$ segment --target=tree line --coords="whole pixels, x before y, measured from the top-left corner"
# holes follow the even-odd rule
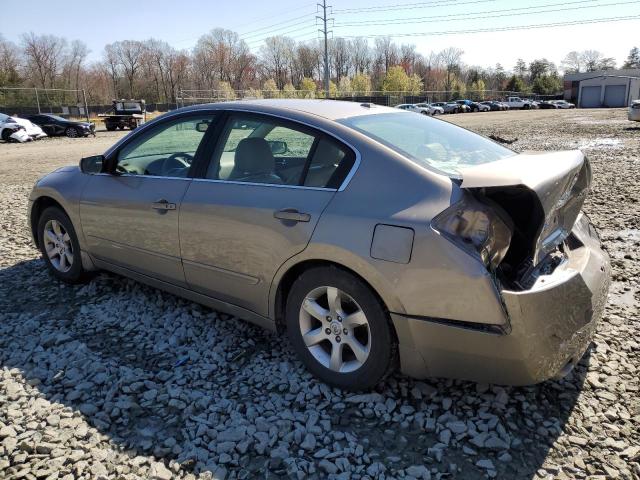
[[[191,50],[178,50],[167,43],[153,38],[145,41],[129,40],[116,41],[105,46],[99,61],[87,61],[90,51],[84,42],[51,35],[23,34],[17,44],[0,37],[0,86],[16,86],[71,89],[85,89],[89,104],[106,104],[113,98],[142,98],[155,103],[175,103],[180,90],[214,90],[231,99],[238,90],[247,91],[249,96],[295,95],[305,97],[322,96],[324,66],[323,47],[321,41],[299,42],[285,36],[274,36],[265,39],[258,52],[254,54],[238,33],[226,29],[216,28],[200,37]],[[335,38],[329,41],[330,96],[367,95],[374,92],[417,94],[424,91],[451,91],[451,97],[464,97],[467,93],[488,90],[555,94],[563,90],[558,66],[544,58],[527,62],[520,58],[511,72],[498,63],[489,69],[463,63],[463,50],[453,47],[426,54],[417,51],[415,45],[397,43],[387,36],[370,43],[364,38],[347,39]],[[615,61],[594,50],[569,52],[560,66],[566,72],[594,71],[616,68]],[[640,52],[634,46],[623,68],[640,68]]]

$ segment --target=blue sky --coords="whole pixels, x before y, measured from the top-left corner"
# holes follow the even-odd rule
[[[465,50],[463,61],[471,65],[491,66],[500,61],[506,68],[512,68],[517,58],[522,57],[525,61],[545,57],[557,63],[571,50],[596,49],[622,63],[632,45],[640,46],[640,0],[348,0],[331,0],[334,36],[419,34],[403,37],[394,37],[397,42],[413,43],[422,54],[452,46]],[[285,0],[277,2],[246,0],[239,2],[226,2],[195,0],[156,0],[152,1],[114,0],[77,5],[69,10],[50,0],[29,0],[26,13],[21,2],[10,1],[4,2],[0,19],[0,32],[7,40],[18,41],[23,32],[47,33],[85,41],[91,50],[90,59],[99,60],[104,45],[117,40],[157,38],[168,42],[177,48],[191,49],[200,35],[216,27],[229,28],[242,34],[255,52],[266,34],[286,34],[299,40],[317,38],[315,2]],[[638,17],[632,20],[537,29],[474,33],[452,33],[472,30],[501,29],[529,25],[585,21],[613,17]]]

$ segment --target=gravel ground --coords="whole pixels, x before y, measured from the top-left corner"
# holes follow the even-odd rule
[[[86,286],[68,287],[49,277],[25,229],[27,196],[37,177],[59,166],[77,162],[81,156],[101,152],[123,134],[102,132],[90,139],[50,139],[26,145],[0,145],[0,478],[74,479],[195,478],[381,478],[427,479],[450,478],[640,478],[640,373],[638,332],[640,224],[639,208],[640,129],[625,120],[624,110],[598,110],[511,112],[459,115],[446,118],[469,128],[516,141],[512,146],[515,150],[583,148],[593,163],[594,185],[585,207],[601,234],[613,264],[613,281],[606,310],[591,349],[568,378],[522,389],[447,380],[415,381],[396,374],[372,392],[355,395],[334,390],[312,378],[295,358],[285,339],[211,310],[114,275],[100,274]]]

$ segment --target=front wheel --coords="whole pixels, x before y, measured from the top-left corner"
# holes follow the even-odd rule
[[[48,207],[41,215],[38,222],[38,240],[40,249],[51,273],[59,279],[67,283],[82,283],[88,276],[82,266],[79,242],[74,228],[70,219],[63,211],[56,207]]]
[[[364,282],[352,274],[336,267],[318,267],[306,271],[294,283],[288,296],[286,308],[286,321],[289,338],[296,352],[310,372],[326,383],[347,390],[359,390],[370,389],[381,381],[395,366],[396,347],[386,312],[377,297]]]
[[[79,134],[78,130],[74,127],[68,127],[65,131],[65,135],[70,138],[76,138],[80,135]]]

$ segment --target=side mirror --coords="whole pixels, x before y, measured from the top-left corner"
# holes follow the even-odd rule
[[[103,155],[96,155],[82,158],[80,162],[80,168],[83,173],[90,174],[96,174],[102,172],[105,159]]]
[[[269,146],[273,155],[281,155],[286,153],[289,151],[287,143],[283,141],[268,141]]]

